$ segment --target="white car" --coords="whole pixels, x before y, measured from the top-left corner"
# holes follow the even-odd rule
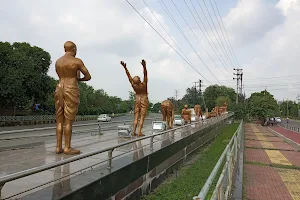
[[[277,123],[281,123],[281,121],[282,121],[280,117],[275,117],[275,119]]]
[[[180,115],[175,115],[174,118],[174,125],[180,125],[180,126],[184,125],[184,119],[182,119]]]
[[[97,119],[99,123],[100,122],[107,122],[111,121],[111,117],[107,114],[102,114],[100,115],[99,115]]]
[[[192,115],[191,118],[191,122],[196,122],[196,115]]]

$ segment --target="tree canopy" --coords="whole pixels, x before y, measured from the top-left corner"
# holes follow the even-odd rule
[[[28,43],[20,43],[16,42],[12,44],[7,42],[0,42],[0,64],[1,68],[0,79],[0,108],[13,110],[16,106],[18,110],[29,110],[31,115],[33,110],[37,114],[54,114],[55,110],[54,101],[54,92],[58,81],[47,74],[51,63],[51,55],[40,47],[32,46]],[[129,111],[133,109],[135,98],[135,93],[130,90],[128,100],[122,100],[121,98],[114,96],[110,96],[102,89],[95,89],[84,82],[79,82],[80,98],[80,102],[78,112],[78,114],[83,115],[107,113],[121,113]],[[35,104],[40,104],[39,109],[35,110],[33,106]],[[149,108],[152,107],[151,102]]]
[[[12,107],[16,106],[23,107],[27,105],[31,101],[35,102],[42,101],[46,100],[48,96],[48,91],[52,89],[52,78],[47,75],[48,70],[51,63],[51,58],[49,53],[38,47],[29,45],[28,43],[20,43],[16,42],[12,44],[5,42],[0,42],[0,64],[1,68],[0,79],[0,107]]]

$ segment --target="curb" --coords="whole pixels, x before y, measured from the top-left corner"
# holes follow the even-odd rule
[[[300,151],[300,144],[288,138],[276,131],[271,129],[271,128],[268,127],[269,130],[281,138],[285,140],[283,141],[285,141],[290,144],[296,148],[296,151]]]

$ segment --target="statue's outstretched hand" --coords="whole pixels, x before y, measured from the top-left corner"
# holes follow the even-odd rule
[[[121,61],[120,63],[125,69],[126,67],[126,63],[123,61]]]
[[[141,62],[142,66],[145,67],[146,65],[146,61],[143,59]]]

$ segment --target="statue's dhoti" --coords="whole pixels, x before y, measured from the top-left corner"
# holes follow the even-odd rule
[[[135,105],[134,114],[139,113],[140,113],[141,116],[145,116],[147,113],[149,103],[148,99],[148,95],[146,94],[141,94],[137,95],[136,93]]]
[[[62,116],[71,121],[73,121],[75,118],[78,111],[78,107],[80,102],[79,97],[80,97],[79,88],[75,86],[67,86],[63,84],[58,84],[56,88],[54,98],[55,100],[56,116],[57,119]]]
[[[190,120],[190,115],[186,114],[185,114],[183,115],[182,116],[183,120],[184,118],[185,123],[189,122]]]

